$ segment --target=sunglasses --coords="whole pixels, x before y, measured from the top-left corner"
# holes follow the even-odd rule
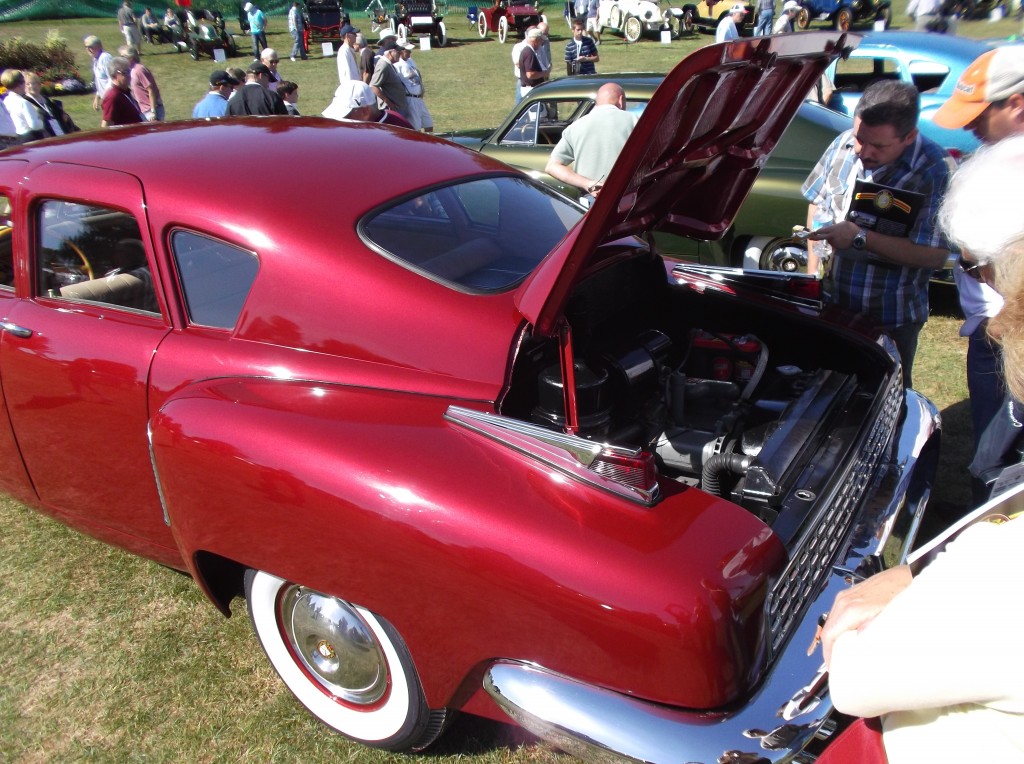
[[[967,276],[977,281],[982,281],[983,277],[981,271],[983,264],[966,260],[961,256],[957,262],[957,267]]]

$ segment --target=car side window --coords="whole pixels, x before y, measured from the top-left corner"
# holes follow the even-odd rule
[[[159,313],[153,278],[138,225],[134,217],[124,211],[58,200],[47,200],[38,205],[37,295],[99,303],[151,313]]]
[[[520,116],[500,140],[500,145],[554,145],[558,143],[565,128],[589,110],[591,103],[589,99],[574,98],[567,100],[546,100],[533,102]]]
[[[882,57],[872,58],[851,56],[848,60],[837,60],[833,85],[837,91],[861,93],[874,81],[882,79],[900,80],[900,65],[896,59]]]
[[[911,61],[909,65],[910,75],[913,83],[920,93],[925,93],[938,89],[950,74],[950,68],[940,63],[931,61]]]
[[[0,289],[14,290],[13,240],[12,235],[13,229],[12,210],[9,198],[0,193]]]
[[[179,229],[171,235],[171,251],[175,261],[189,319],[194,324],[215,328],[230,329],[236,325],[259,268],[259,262],[255,253],[207,236]]]

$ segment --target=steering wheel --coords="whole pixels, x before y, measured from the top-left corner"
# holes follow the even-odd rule
[[[76,254],[81,261],[85,272],[89,280],[94,280],[95,278],[94,272],[90,262],[79,247],[71,241],[67,240],[64,243]]]

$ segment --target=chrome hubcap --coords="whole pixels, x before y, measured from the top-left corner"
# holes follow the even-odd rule
[[[341,600],[298,586],[292,586],[285,591],[281,600],[280,621],[290,646],[316,681],[329,693],[349,703],[367,705],[380,701],[387,689],[387,668],[382,650],[370,628],[354,608]]]

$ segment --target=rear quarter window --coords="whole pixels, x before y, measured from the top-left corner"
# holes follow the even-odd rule
[[[179,229],[171,235],[171,250],[175,263],[190,323],[208,327],[230,329],[236,324],[258,271],[259,263],[255,253],[205,235]]]

